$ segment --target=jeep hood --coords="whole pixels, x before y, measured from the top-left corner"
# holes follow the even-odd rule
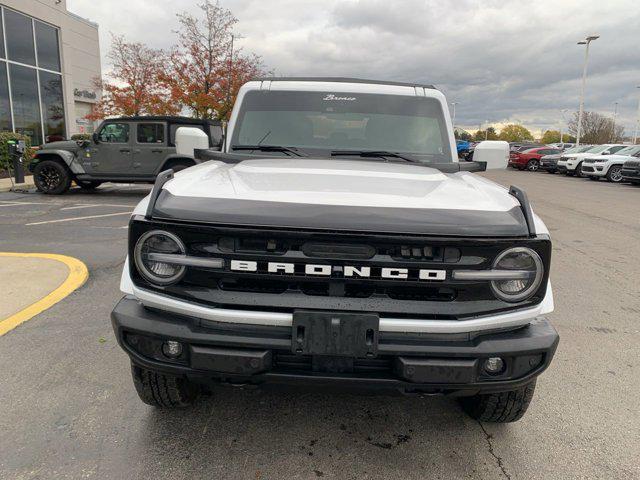
[[[43,152],[49,150],[63,150],[67,151],[74,152],[78,151],[81,147],[79,147],[76,141],[70,140],[65,141],[61,141],[51,142],[46,144],[42,146],[41,150],[38,152]]]
[[[154,217],[176,220],[239,225],[430,234],[495,236],[525,236],[528,231],[519,203],[505,188],[481,177],[465,172],[446,174],[430,167],[365,160],[266,158],[245,161],[232,165],[217,161],[210,161],[182,171],[166,183],[155,204],[153,211]]]

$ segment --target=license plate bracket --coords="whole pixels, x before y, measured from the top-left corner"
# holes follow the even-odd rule
[[[378,315],[367,313],[334,312],[294,311],[292,329],[292,351],[297,354],[341,356],[359,358],[376,356],[378,348],[379,320]]]

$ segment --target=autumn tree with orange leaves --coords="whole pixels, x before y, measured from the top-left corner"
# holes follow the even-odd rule
[[[168,89],[174,103],[187,108],[194,117],[206,119],[223,119],[228,118],[238,91],[242,84],[249,80],[265,73],[261,58],[253,54],[245,54],[240,48],[234,48],[234,38],[233,29],[238,20],[230,11],[220,6],[218,1],[214,2],[207,0],[200,7],[203,16],[197,18],[188,13],[177,14],[180,27],[178,31],[179,43],[168,55],[168,65],[161,77],[163,85]]]
[[[94,107],[93,112],[86,117],[91,120],[96,120],[108,117],[117,116],[148,115],[174,115],[180,113],[181,107],[170,97],[170,91],[161,80],[166,60],[166,54],[161,50],[150,48],[140,43],[128,43],[123,36],[113,36],[108,58],[112,64],[112,69],[105,80],[95,79],[94,84],[97,89],[102,91],[102,98]]]

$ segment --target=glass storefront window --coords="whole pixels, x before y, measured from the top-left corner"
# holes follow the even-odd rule
[[[45,143],[63,140],[65,137],[65,122],[64,107],[62,87],[62,79],[61,75],[40,71],[39,73],[42,105],[42,109],[44,125]]]
[[[1,20],[0,22],[0,57],[5,58],[6,58],[5,54],[4,39],[3,28]]]
[[[7,55],[9,60],[35,66],[35,51],[33,37],[33,27],[31,18],[8,9],[4,9],[6,35],[7,43]]]
[[[60,60],[58,40],[58,33],[57,29],[38,21],[35,21],[35,29],[37,50],[38,66],[49,70],[60,71]]]
[[[38,99],[37,77],[35,69],[13,64],[10,64],[10,79],[13,107],[13,112],[15,124],[15,131],[30,137],[32,145],[38,145],[42,143],[42,136],[40,110]]]
[[[8,84],[7,77],[6,62],[0,60],[0,131],[12,131],[11,119]]]

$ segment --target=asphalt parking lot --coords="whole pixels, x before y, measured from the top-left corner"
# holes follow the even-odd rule
[[[125,253],[128,214],[149,187],[107,185],[90,194],[76,189],[61,197],[11,193],[0,194],[0,251],[48,252],[73,256],[85,262],[91,275],[87,283],[64,300],[0,338],[0,479],[101,478],[223,478],[256,479],[286,478],[519,479],[583,478],[640,479],[640,254],[640,188],[552,175],[509,170],[485,175],[504,184],[516,184],[526,190],[537,213],[545,220],[554,240],[552,275],[557,310],[551,317],[562,338],[551,368],[540,378],[531,409],[520,422],[509,425],[481,424],[466,417],[453,399],[435,397],[372,397],[320,392],[293,393],[278,391],[220,389],[186,411],[158,411],[140,402],[132,386],[127,357],[116,344],[108,314],[119,297],[118,284]]]

